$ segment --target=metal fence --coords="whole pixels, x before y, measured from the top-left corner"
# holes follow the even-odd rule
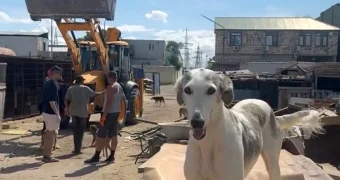
[[[7,63],[6,82],[6,93],[4,115],[4,120],[12,120],[24,118],[40,114],[39,113],[39,108],[41,90],[47,74],[47,70],[56,65],[60,66],[63,70],[63,79],[66,84],[71,83],[73,77],[72,66],[71,62],[28,58],[8,56],[0,56],[0,63],[2,62]]]

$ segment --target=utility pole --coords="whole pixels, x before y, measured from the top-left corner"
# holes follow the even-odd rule
[[[208,55],[206,55],[206,60],[205,65],[207,68],[208,64]]]
[[[54,39],[53,45],[58,45],[58,33],[56,32],[58,32],[57,29],[58,28],[55,28]]]
[[[190,58],[189,49],[188,45],[189,47],[188,38],[188,33],[186,28],[185,40],[184,47],[184,68],[189,69],[190,69]]]
[[[195,68],[200,68],[202,65],[202,53],[204,52],[200,51],[199,44],[197,47],[196,53],[195,51],[196,55],[194,58],[196,59],[195,62]]]
[[[51,49],[51,56],[52,58],[53,50],[53,21],[54,20],[50,19],[51,23],[50,21],[50,38],[51,38],[50,43],[51,47],[50,45]]]

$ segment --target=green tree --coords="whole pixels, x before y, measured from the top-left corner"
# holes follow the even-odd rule
[[[214,60],[215,60],[215,55],[213,58],[209,58],[208,63],[206,67],[206,69],[212,69],[212,65]]]
[[[184,46],[183,43],[174,41],[168,41],[166,47],[166,51],[170,53],[171,54],[167,57],[167,61],[178,71],[181,69],[182,65],[182,63],[179,58],[180,54],[180,51],[183,47]]]

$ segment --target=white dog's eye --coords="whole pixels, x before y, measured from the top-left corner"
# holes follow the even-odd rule
[[[189,95],[192,94],[192,91],[190,87],[185,87],[184,90],[185,93]]]
[[[215,93],[216,91],[217,90],[213,87],[210,87],[207,92],[208,95],[211,95]]]

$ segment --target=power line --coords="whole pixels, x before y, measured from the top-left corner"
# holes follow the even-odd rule
[[[194,58],[195,58],[195,68],[199,68],[202,67],[202,57],[203,51],[200,50],[199,45],[197,46],[197,50],[195,51],[196,55]]]
[[[185,40],[184,47],[184,68],[189,69],[190,67],[190,54],[188,44],[189,46],[188,39],[188,33],[186,28]]]

